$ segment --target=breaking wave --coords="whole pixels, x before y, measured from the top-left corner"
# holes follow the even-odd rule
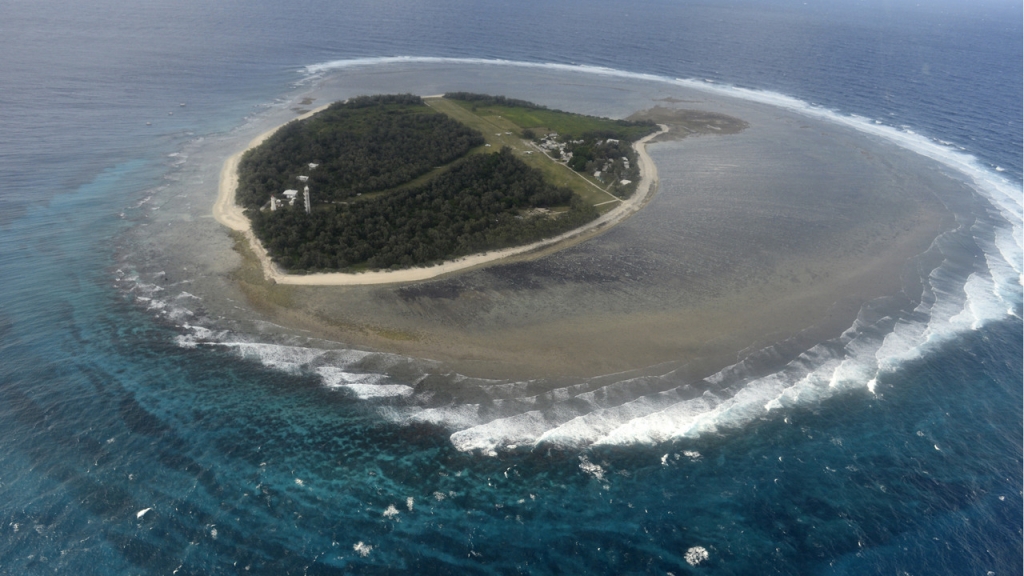
[[[735,430],[759,419],[779,417],[792,408],[815,405],[835,396],[855,392],[877,394],[879,381],[962,334],[994,321],[1022,315],[1022,185],[984,166],[973,156],[952,144],[859,116],[847,115],[777,93],[598,67],[460,58],[395,57],[342,60],[307,66],[304,71],[312,77],[347,68],[396,64],[456,64],[534,68],[665,83],[773,106],[860,131],[936,161],[960,175],[977,193],[977,198],[955,209],[958,227],[937,237],[927,252],[911,264],[921,277],[922,295],[916,308],[893,313],[883,300],[865,304],[857,320],[840,336],[805,350],[794,350],[791,342],[781,342],[701,380],[688,379],[674,370],[658,375],[613,375],[564,383],[541,381],[501,382],[440,373],[434,363],[394,355],[342,349],[327,350],[303,344],[255,342],[202,321],[187,307],[196,298],[179,287],[161,287],[120,271],[118,279],[140,304],[173,322],[183,331],[177,342],[182,347],[217,346],[277,370],[317,375],[325,386],[344,390],[395,423],[434,425],[449,431],[452,444],[460,450],[490,455],[547,446],[581,450],[591,446],[657,444]]]

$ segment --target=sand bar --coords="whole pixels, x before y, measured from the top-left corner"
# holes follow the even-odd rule
[[[605,231],[633,215],[649,202],[657,188],[657,168],[646,150],[646,143],[668,131],[668,126],[660,124],[660,130],[634,143],[633,147],[638,156],[641,179],[634,194],[614,209],[583,226],[557,236],[526,245],[480,253],[445,262],[434,266],[396,270],[355,273],[324,273],[299,275],[282,272],[272,261],[269,255],[252,231],[251,223],[234,200],[238,184],[238,165],[244,152],[261,144],[282,126],[274,128],[253,139],[245,149],[234,154],[225,161],[220,174],[217,200],[213,208],[213,217],[224,226],[244,234],[261,263],[265,278],[280,284],[316,286],[347,286],[404,283],[422,281],[459,271],[477,268],[503,259],[532,253],[545,254]],[[307,118],[327,107],[326,105],[299,116],[298,120]]]

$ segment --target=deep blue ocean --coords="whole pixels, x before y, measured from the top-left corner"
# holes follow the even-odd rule
[[[1022,125],[1022,8],[1019,2],[909,1],[540,2],[264,2],[60,2],[0,2],[0,505],[0,574],[954,574],[1009,575],[1023,572],[1021,235]],[[926,345],[886,366],[871,383],[814,401],[782,402],[769,416],[745,418],[740,426],[647,443],[501,452],[491,456],[459,449],[443,428],[400,422],[327,385],[315,370],[277,370],[222,346],[182,346],[181,331],[118,287],[119,241],[146,224],[131,212],[172,176],[183,150],[201,140],[229,133],[348,61],[386,68],[394,57],[500,60],[699,82],[768,102],[810,104],[818,116],[873,125],[939,150],[936,157],[973,178],[979,193],[971,202],[987,227],[946,250],[952,273],[963,273],[953,311],[924,318]]]

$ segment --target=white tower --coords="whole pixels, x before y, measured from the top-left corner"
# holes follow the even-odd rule
[[[308,185],[304,187],[303,195],[304,195],[305,212],[308,214],[311,212],[310,191]]]

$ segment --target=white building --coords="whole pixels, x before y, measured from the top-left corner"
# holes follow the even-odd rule
[[[295,199],[298,194],[298,190],[291,189],[283,191],[283,194],[288,201],[289,205],[294,205]]]
[[[308,214],[311,212],[310,191],[308,186],[305,186],[303,192],[305,212]]]

